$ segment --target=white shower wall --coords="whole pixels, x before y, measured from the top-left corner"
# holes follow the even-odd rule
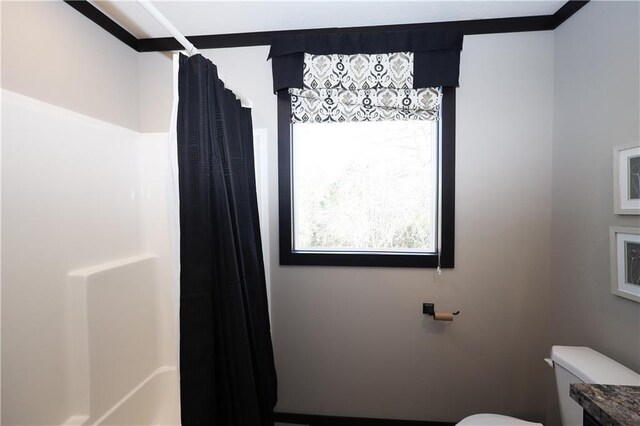
[[[169,239],[165,200],[166,134],[142,134],[3,90],[2,95],[2,371],[2,424],[50,425],[63,423],[78,412],[77,390],[74,386],[78,372],[73,355],[75,341],[71,293],[67,276],[69,272],[148,253],[157,257],[155,292],[148,302],[156,307],[158,318],[156,330],[146,331],[159,334],[154,341],[158,349],[149,352],[148,366],[176,366],[176,345],[170,288]],[[133,314],[116,300],[109,301],[114,319]],[[123,302],[130,295],[122,293]]]
[[[143,251],[157,256],[157,276],[156,280],[158,304],[158,328],[163,331],[159,337],[158,362],[160,366],[177,366],[177,320],[179,301],[179,292],[173,279],[179,276],[179,271],[173,269],[176,262],[171,256],[179,255],[179,249],[171,245],[179,245],[179,229],[172,229],[175,233],[173,242],[172,237],[168,213],[178,216],[178,200],[166,198],[176,195],[167,190],[169,184],[168,177],[169,170],[168,159],[168,133],[140,133],[137,141],[138,155],[138,171],[140,202],[139,223],[142,240]]]

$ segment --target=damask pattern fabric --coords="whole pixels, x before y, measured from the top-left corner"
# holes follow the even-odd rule
[[[289,92],[291,96],[291,117],[293,123],[302,122],[348,122],[398,120],[426,120],[437,121],[442,94],[440,88],[410,89],[386,89],[375,90],[371,89],[354,91],[337,89],[300,89],[290,88]]]
[[[340,54],[330,55],[320,55],[304,54],[303,83],[305,88],[314,89],[328,89],[333,88],[345,90],[359,90],[389,88],[394,89],[413,89],[413,52],[400,52],[398,53],[369,55],[365,54],[345,55]]]
[[[413,89],[413,52],[398,52],[385,54],[323,55],[304,54],[303,79],[303,88],[289,88],[291,99],[291,122],[348,122],[394,120],[438,120],[441,97],[441,88]]]

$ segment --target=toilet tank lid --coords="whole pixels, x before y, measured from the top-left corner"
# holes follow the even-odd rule
[[[566,346],[552,346],[551,359],[574,375],[579,379],[586,383],[621,385],[632,385],[636,386],[640,385],[640,375],[619,363],[588,347]]]

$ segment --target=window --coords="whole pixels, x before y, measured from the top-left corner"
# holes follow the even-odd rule
[[[432,121],[375,121],[356,123],[293,123],[292,153],[293,227],[293,250],[304,252],[436,252],[437,208],[437,123]]]
[[[453,267],[454,229],[455,145],[455,88],[444,88],[440,121],[382,121],[347,123],[290,123],[290,95],[285,91],[278,92],[279,136],[280,248],[280,263],[286,265],[398,266],[409,267]]]
[[[280,242],[280,263],[286,265],[394,266],[407,267],[454,267],[455,89],[459,83],[459,64],[464,32],[454,29],[396,31],[371,29],[363,32],[333,31],[319,34],[285,35],[273,38],[269,54],[272,64],[274,93],[278,94],[278,135]]]

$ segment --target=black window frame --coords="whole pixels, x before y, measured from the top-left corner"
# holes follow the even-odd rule
[[[299,252],[293,250],[292,191],[292,132],[290,96],[286,89],[277,92],[278,133],[279,253],[279,265],[342,266],[392,267],[454,268],[455,228],[455,132],[456,87],[443,87],[443,95],[441,109],[439,155],[440,153],[440,198],[439,227],[440,253],[433,253],[347,252]]]

